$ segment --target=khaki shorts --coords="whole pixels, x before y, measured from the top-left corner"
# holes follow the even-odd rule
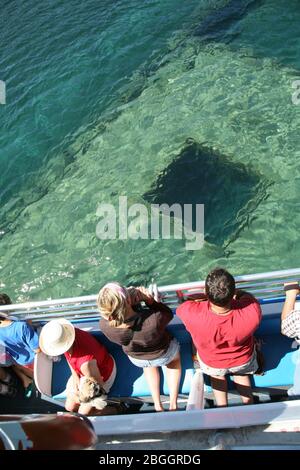
[[[215,368],[208,366],[202,362],[198,355],[199,362],[201,371],[205,374],[212,376],[224,376],[229,374],[234,375],[254,375],[258,368],[258,366],[256,354],[255,349],[250,361],[242,365],[228,368],[224,369]]]
[[[149,360],[145,359],[140,359],[134,358],[129,355],[128,356],[128,357],[133,364],[138,367],[144,368],[149,367],[159,367],[168,365],[171,361],[173,361],[178,354],[180,350],[180,345],[176,338],[173,338],[171,341],[167,350],[163,355],[158,358]]]

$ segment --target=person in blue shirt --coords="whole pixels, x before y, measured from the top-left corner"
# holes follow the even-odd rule
[[[39,352],[39,342],[37,333],[28,322],[11,318],[5,313],[1,311],[1,305],[7,305],[12,303],[8,295],[4,294],[0,294],[0,367],[12,367],[17,376],[20,378],[25,389],[28,389],[33,380],[33,366],[35,353]],[[3,375],[3,369],[1,375]]]

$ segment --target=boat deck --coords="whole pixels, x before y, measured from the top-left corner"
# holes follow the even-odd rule
[[[96,296],[46,301],[9,306],[5,308],[21,318],[31,319],[38,328],[51,318],[68,318],[78,327],[90,332],[102,343],[106,346],[115,359],[117,366],[117,376],[109,397],[129,404],[122,416],[96,416],[90,418],[98,433],[104,435],[113,429],[116,435],[152,432],[172,432],[176,431],[253,426],[270,423],[283,419],[290,421],[299,416],[300,400],[287,397],[286,391],[293,383],[296,364],[299,358],[298,344],[282,335],[280,329],[280,314],[283,303],[282,282],[300,277],[300,269],[238,277],[238,286],[250,291],[259,298],[263,311],[263,320],[255,335],[261,342],[261,347],[265,362],[264,367],[265,375],[253,375],[252,382],[256,404],[248,406],[241,405],[241,399],[234,389],[232,382],[229,377],[229,406],[225,409],[215,408],[209,377],[204,376],[205,386],[205,410],[185,411],[195,372],[195,365],[192,358],[193,350],[191,338],[181,321],[175,316],[168,328],[181,344],[182,375],[180,387],[179,412],[153,413],[153,406],[150,392],[142,370],[132,364],[119,346],[108,341],[99,329],[99,315],[96,304]],[[0,413],[48,413],[64,410],[65,390],[70,371],[63,355],[57,362],[44,355],[38,354],[35,363],[35,379],[38,390],[29,398],[25,398],[21,389],[15,399],[0,397]],[[175,310],[183,295],[193,294],[203,290],[204,282],[184,284],[160,287],[159,289],[164,301]],[[165,409],[168,409],[168,389],[164,370],[162,370],[161,385],[161,393]]]

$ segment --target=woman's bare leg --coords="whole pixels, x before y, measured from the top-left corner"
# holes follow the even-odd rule
[[[1,368],[0,366],[0,380],[4,381],[5,382],[7,377],[7,373],[4,368]]]
[[[177,410],[177,402],[180,382],[181,376],[181,365],[180,354],[178,353],[174,359],[165,367],[167,367],[166,372],[168,385],[169,389],[170,399],[169,410]]]
[[[157,367],[146,367],[143,369],[148,384],[151,392],[152,397],[154,402],[154,406],[156,411],[164,411],[161,401],[160,392],[160,375],[159,368]]]
[[[33,381],[33,371],[28,368],[22,366],[18,364],[13,366],[12,367],[12,368],[16,375],[18,376],[22,383],[24,388],[26,389]]]
[[[227,381],[226,376],[211,376],[211,384],[215,398],[217,406],[219,407],[223,407],[228,405],[227,390]]]

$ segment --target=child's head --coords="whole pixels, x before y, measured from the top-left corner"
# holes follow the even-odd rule
[[[118,282],[113,282],[105,285],[100,291],[97,299],[97,303],[101,316],[109,321],[109,323],[112,327],[116,327],[121,325],[125,320],[126,312],[127,308],[130,303],[130,298],[127,289],[121,286]]]
[[[222,268],[216,268],[209,273],[206,279],[205,286],[207,296],[210,302],[217,306],[224,307],[228,305],[232,299],[235,293],[235,281],[233,277],[229,272]]]
[[[8,305],[12,304],[12,302],[10,298],[7,294],[3,293],[0,293],[0,308],[2,304],[3,305]],[[7,317],[7,315],[3,315],[0,311],[0,320],[6,319]]]
[[[10,298],[7,294],[3,293],[0,293],[0,305],[8,305],[12,304],[12,302]]]

